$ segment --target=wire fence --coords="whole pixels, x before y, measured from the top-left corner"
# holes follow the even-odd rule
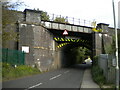
[[[2,62],[8,63],[12,65],[24,65],[25,63],[25,53],[21,51],[17,50],[13,50],[4,48],[2,48]]]

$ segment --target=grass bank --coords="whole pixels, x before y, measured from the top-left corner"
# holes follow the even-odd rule
[[[101,69],[97,66],[93,66],[92,69],[92,76],[94,81],[98,84],[100,85],[98,86],[101,86],[105,84],[106,82],[105,78],[103,74],[103,70]]]
[[[26,76],[37,74],[42,73],[36,68],[35,68],[25,65],[20,65],[16,67],[14,67],[11,65],[7,63],[3,63],[2,66],[2,80],[4,81],[8,80],[15,79]]]
[[[91,69],[93,81],[94,80],[100,87],[106,83],[106,82],[105,78],[103,74],[103,70],[99,67],[98,62],[98,57],[96,55],[94,58],[92,69]]]

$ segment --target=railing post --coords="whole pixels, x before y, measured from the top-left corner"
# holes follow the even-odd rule
[[[61,14],[60,17],[61,19]]]
[[[68,22],[68,17],[66,15],[65,22],[65,29],[67,29],[66,25]]]
[[[73,18],[73,25],[74,23],[74,16]]]
[[[89,27],[91,27],[91,21],[89,21]]]
[[[52,21],[54,21],[54,15],[53,13]]]
[[[79,26],[80,24],[80,18],[79,20]]]
[[[85,25],[86,19],[85,21],[84,19],[84,27]]]
[[[68,16],[66,16],[66,21],[68,24]]]
[[[9,54],[8,56],[9,52],[8,54],[8,47],[6,50],[6,63],[8,62],[8,58]]]

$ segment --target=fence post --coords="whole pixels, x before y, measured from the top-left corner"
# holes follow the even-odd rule
[[[86,19],[85,21],[84,19],[84,27],[85,25]]]
[[[7,63],[8,59],[8,47],[6,50],[6,58],[5,62]]]
[[[54,21],[54,15],[53,13],[52,21]]]
[[[80,24],[80,18],[79,20],[79,26]]]
[[[23,58],[22,57],[23,62],[22,62],[24,66],[25,64],[25,52],[23,50],[22,54]]]
[[[74,23],[74,16],[73,18],[73,25]]]
[[[66,21],[68,24],[68,16],[66,16]]]

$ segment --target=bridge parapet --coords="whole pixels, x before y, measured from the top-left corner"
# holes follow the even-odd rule
[[[88,33],[92,33],[92,31],[91,22],[87,20],[78,19],[71,17],[66,16],[66,17],[60,15],[50,14],[48,12],[49,19],[47,20],[43,20],[41,17],[41,13],[42,11],[37,10],[25,9],[24,14],[25,14],[24,21],[31,23],[38,23],[38,25],[41,21],[41,24],[45,25],[46,28],[51,29],[61,30],[65,30],[65,29],[69,31],[80,32]],[[61,18],[65,19],[65,22],[63,23],[59,22],[55,22],[56,17],[57,18]]]

